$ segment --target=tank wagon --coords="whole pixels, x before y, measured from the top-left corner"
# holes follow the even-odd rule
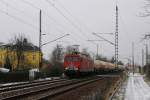
[[[114,71],[115,67],[115,65],[109,62],[107,62],[99,60],[94,60],[94,72],[98,74],[99,73],[106,73]]]

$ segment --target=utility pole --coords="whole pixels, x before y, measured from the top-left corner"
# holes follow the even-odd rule
[[[41,68],[42,64],[42,47],[41,49],[42,45],[41,47],[42,43],[42,36],[41,23],[42,12],[40,8],[39,19],[39,68]]]
[[[142,67],[144,67],[144,49],[142,49]]]
[[[148,44],[146,44],[146,72],[148,75]]]
[[[116,4],[116,24],[115,37],[115,67],[118,67],[118,6]]]
[[[148,47],[147,40],[150,39],[150,34],[148,33],[149,34],[145,34],[144,38],[146,41],[145,48],[146,46],[146,61],[145,59],[146,63],[146,73],[148,76],[149,72],[149,61],[147,60],[149,60]]]
[[[142,49],[142,64],[141,71],[143,74],[143,69],[142,69],[144,66],[144,49]]]
[[[132,42],[132,61],[133,73],[134,75],[134,69],[135,71],[134,66],[135,68],[134,63],[134,42]]]
[[[96,43],[97,47],[97,55],[96,59],[98,56],[99,45],[97,44]]]
[[[96,41],[97,42],[101,42],[105,40],[86,40],[96,45],[96,59],[97,59],[99,52],[98,53],[99,49],[99,44],[97,43],[93,43]],[[100,48],[102,52],[102,47],[100,47]]]
[[[148,63],[148,45],[146,43],[146,66]]]

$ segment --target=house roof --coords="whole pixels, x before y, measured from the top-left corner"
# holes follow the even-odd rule
[[[28,45],[21,46],[19,47],[24,51],[39,51],[39,47],[32,44],[30,44]],[[10,44],[6,44],[2,43],[4,44],[0,44],[0,48],[8,48],[13,47],[10,49],[14,50],[18,48],[20,48],[16,46],[18,45]]]

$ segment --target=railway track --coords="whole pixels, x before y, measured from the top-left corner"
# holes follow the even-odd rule
[[[36,83],[42,81],[49,81],[47,80],[36,80],[32,81],[21,82],[10,84],[6,85],[8,84],[4,85],[6,84],[2,85],[0,85],[0,88],[11,87],[19,85],[23,85],[27,84]],[[50,78],[49,80],[51,80]]]
[[[16,98],[20,100],[22,99],[23,100],[31,100],[35,99],[37,100],[51,98],[58,95],[63,93],[74,89],[82,86],[99,80],[103,78],[99,77],[90,77],[92,78],[80,79],[67,80],[55,81],[56,82],[52,81],[51,82],[44,84],[40,84],[32,85],[25,87],[20,87],[15,89],[7,90],[3,92],[0,93],[0,97],[2,100],[11,99],[16,99]]]
[[[0,89],[0,93],[7,91],[15,90],[18,89],[25,88],[33,86],[45,84],[57,82],[65,80],[66,79],[56,79],[52,80],[43,80],[37,81],[39,80],[30,82],[26,82],[19,84],[14,84],[5,86],[1,86]]]

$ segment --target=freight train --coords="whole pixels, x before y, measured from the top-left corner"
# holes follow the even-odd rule
[[[100,60],[92,60],[88,55],[79,53],[72,53],[70,54],[66,54],[64,58],[64,74],[68,76],[77,76],[93,74],[99,74],[110,73],[114,72],[123,71],[124,69],[121,65],[117,65],[120,66],[116,68],[114,64],[109,62],[105,62]]]

